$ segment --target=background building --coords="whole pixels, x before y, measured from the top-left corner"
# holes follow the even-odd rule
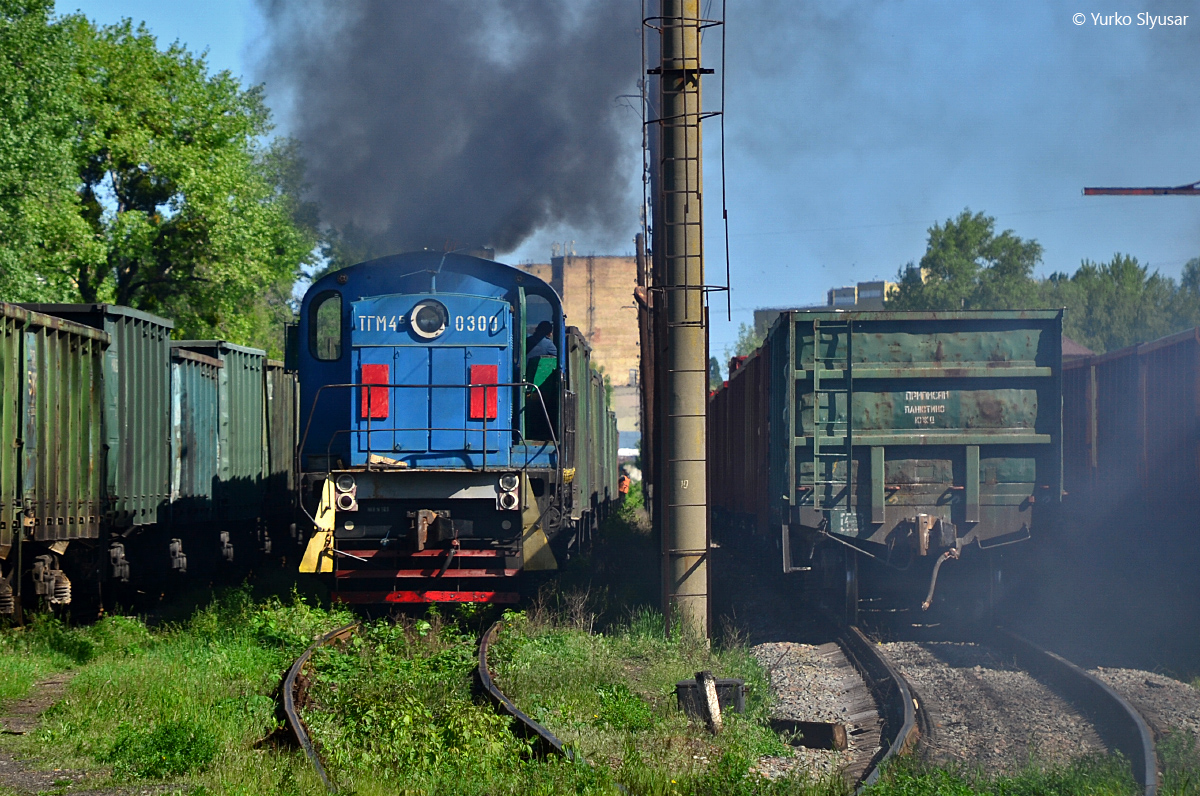
[[[754,310],[754,323],[756,334],[763,338],[781,312],[794,309],[807,310],[828,310],[883,311],[888,290],[898,287],[896,283],[883,280],[860,282],[855,285],[831,288],[827,293],[827,303],[823,305],[816,305],[800,307],[762,308]]]

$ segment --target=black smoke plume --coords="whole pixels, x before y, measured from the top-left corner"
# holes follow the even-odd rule
[[[542,227],[560,225],[609,237],[638,223],[630,182],[637,178],[638,119],[616,97],[635,92],[640,66],[638,5],[586,0],[259,0],[269,30],[270,50],[260,70],[302,148],[310,184],[326,221],[357,249],[376,254],[449,245],[490,245],[505,253]]]

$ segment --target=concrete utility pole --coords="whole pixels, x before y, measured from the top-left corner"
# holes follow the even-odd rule
[[[663,226],[661,240],[665,277],[659,297],[666,300],[666,378],[662,398],[667,401],[667,417],[662,432],[665,569],[668,621],[680,621],[687,630],[708,637],[708,522],[706,460],[706,427],[708,362],[702,234],[701,72],[700,21],[699,0],[661,0],[661,159]]]

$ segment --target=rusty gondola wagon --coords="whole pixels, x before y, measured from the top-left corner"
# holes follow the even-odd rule
[[[134,309],[102,304],[2,305],[4,323],[0,344],[0,377],[3,383],[0,433],[13,444],[0,447],[0,615],[18,614],[20,607],[84,605],[91,610],[123,588],[126,600],[138,592],[159,593],[191,575],[238,574],[271,553],[271,539],[291,531],[294,481],[291,465],[295,442],[295,376],[257,351],[218,341],[171,341],[172,322]],[[231,350],[251,361],[248,367],[226,367]]]
[[[1061,311],[970,312],[784,312],[761,347],[730,374],[729,382],[710,401],[709,459],[718,538],[724,543],[774,557],[776,566],[802,580],[805,589],[854,620],[862,608],[922,617],[922,608],[967,609],[935,586],[942,567],[960,572],[942,580],[967,582],[993,598],[1001,574],[990,552],[1031,538],[1062,495]]]

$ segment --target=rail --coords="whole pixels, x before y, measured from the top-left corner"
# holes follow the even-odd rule
[[[859,673],[874,697],[883,723],[880,748],[870,760],[859,782],[854,783],[857,794],[878,781],[882,767],[889,760],[912,749],[918,737],[915,705],[908,682],[856,626],[843,626],[838,634],[836,641],[850,663]]]
[[[336,789],[329,777],[312,743],[305,726],[296,709],[296,693],[297,681],[302,670],[316,650],[333,642],[347,639],[358,628],[359,623],[355,622],[326,633],[315,641],[299,656],[289,669],[283,684],[283,709],[286,723],[296,741],[309,759],[328,792],[335,793]]]
[[[998,644],[1012,653],[1020,665],[1071,703],[1092,722],[1099,736],[1111,750],[1118,752],[1130,762],[1134,778],[1142,789],[1143,796],[1157,796],[1158,770],[1153,735],[1146,721],[1130,703],[1107,684],[1078,666],[1008,630],[998,628],[994,634]]]
[[[517,733],[528,739],[532,739],[539,752],[544,755],[556,755],[564,757],[570,761],[586,763],[577,753],[566,747],[551,731],[523,712],[496,686],[491,676],[488,660],[488,652],[502,626],[502,621],[497,621],[489,628],[480,640],[477,672],[480,684],[491,701],[501,710],[514,718],[518,725]]]

